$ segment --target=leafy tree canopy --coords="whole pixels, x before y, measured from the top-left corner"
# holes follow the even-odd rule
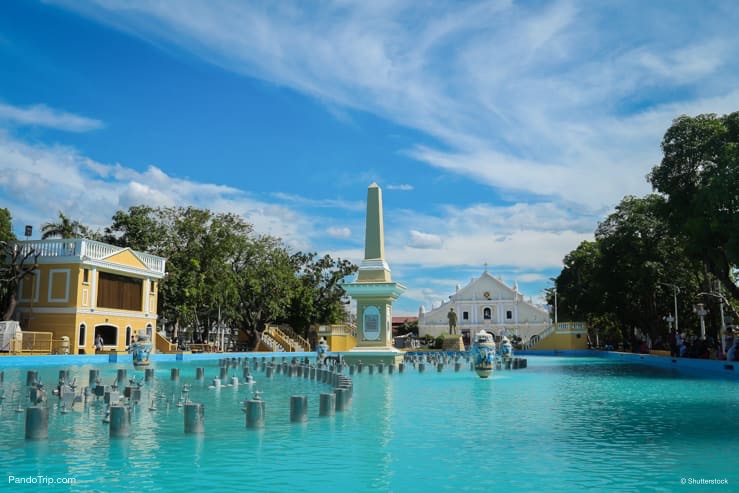
[[[675,119],[662,140],[663,160],[653,168],[648,178],[654,188],[667,197],[667,216],[674,233],[684,235],[686,247],[691,255],[700,258],[711,272],[735,298],[739,298],[739,289],[731,273],[739,264],[739,111],[719,117],[714,114],[699,115],[695,117],[683,116]]]

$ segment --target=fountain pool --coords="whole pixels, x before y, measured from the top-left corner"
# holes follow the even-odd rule
[[[219,360],[163,361],[153,357],[155,380],[142,384],[142,401],[133,408],[130,438],[110,439],[102,400],[77,403],[69,413],[61,413],[57,396],[49,395],[49,435],[47,440],[24,439],[25,414],[15,412],[18,401],[27,406],[26,371],[36,369],[49,390],[56,384],[59,371],[66,368],[82,387],[87,385],[88,369],[97,368],[104,383],[112,383],[119,368],[126,368],[128,376],[143,379],[144,371],[135,371],[130,362],[33,366],[34,357],[27,366],[4,367],[4,399],[0,413],[0,464],[10,491],[27,490],[31,485],[12,483],[9,478],[74,478],[75,484],[44,484],[45,491],[165,492],[210,491],[302,492],[563,491],[675,491],[684,487],[691,491],[736,491],[739,487],[739,381],[686,376],[672,371],[599,358],[575,357],[528,357],[528,369],[496,372],[484,380],[468,369],[419,372],[408,366],[402,374],[360,372],[352,375],[354,390],[350,408],[331,417],[319,417],[319,394],[330,390],[329,384],[277,373],[268,379],[262,370],[251,370],[257,384],[209,389],[212,378],[219,375]],[[182,387],[187,382],[191,399],[205,405],[205,433],[184,434],[182,408],[176,406]],[[242,404],[257,388],[266,403],[265,429],[246,429]],[[308,422],[290,423],[290,395],[308,396]],[[205,380],[195,380],[196,367],[205,367]],[[171,368],[180,368],[180,380],[171,381]],[[156,411],[148,411],[150,399],[159,399]],[[241,378],[241,369],[228,370]]]

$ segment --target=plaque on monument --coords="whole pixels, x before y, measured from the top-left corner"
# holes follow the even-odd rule
[[[379,310],[373,306],[369,306],[364,310],[363,323],[364,335],[366,340],[374,341],[379,339],[380,333],[380,321]]]

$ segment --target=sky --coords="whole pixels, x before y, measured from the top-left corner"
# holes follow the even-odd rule
[[[408,289],[394,304],[394,315],[414,316],[422,305],[428,311],[486,270],[537,303],[561,270],[563,258],[584,240],[592,240],[595,228],[626,195],[642,196],[652,191],[645,176],[661,159],[660,141],[675,117],[705,113],[725,114],[739,109],[739,5],[734,1],[546,1],[283,0],[279,1],[199,0],[5,0],[0,3],[0,207],[9,208],[18,237],[29,224],[38,240],[42,223],[56,221],[59,211],[97,230],[111,224],[114,212],[136,205],[191,206],[240,214],[261,233],[280,237],[293,249],[360,262],[363,256],[366,188],[375,181],[383,190],[386,257],[394,279]]]

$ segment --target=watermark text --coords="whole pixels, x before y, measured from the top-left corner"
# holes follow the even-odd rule
[[[76,478],[70,477],[50,477],[41,475],[33,476],[26,476],[20,477],[8,475],[8,484],[30,484],[41,485],[64,484],[76,484]]]
[[[684,485],[729,485],[728,479],[724,478],[699,478],[685,477],[680,479],[680,483]]]

